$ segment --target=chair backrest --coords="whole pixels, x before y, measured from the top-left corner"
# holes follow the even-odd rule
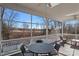
[[[60,39],[61,39],[63,43],[66,43],[67,40],[65,39],[61,36],[60,35]]]
[[[24,46],[24,44],[20,46],[20,49],[22,53],[26,52],[26,50]]]

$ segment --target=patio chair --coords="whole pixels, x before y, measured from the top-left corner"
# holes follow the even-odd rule
[[[55,56],[59,54],[58,51],[59,53],[60,44],[59,44],[56,42],[52,43],[49,43],[56,49],[53,49],[49,55],[50,56]]]
[[[56,43],[54,47],[58,52],[59,50],[60,46],[61,45]]]
[[[23,56],[24,56],[24,54],[26,51],[24,45],[25,44],[21,44],[20,49]]]
[[[33,57],[33,53],[28,50],[26,50],[25,45],[22,43],[20,47],[21,52],[23,56],[28,55],[28,53],[32,53],[31,54]]]
[[[58,56],[59,54],[59,50],[61,45],[57,43],[56,43],[54,47],[56,49],[57,53]]]
[[[53,42],[49,44],[53,46],[52,47],[56,48],[54,49],[53,49],[49,55],[50,56],[58,55],[59,47],[60,49],[60,44],[57,44],[57,42]]]

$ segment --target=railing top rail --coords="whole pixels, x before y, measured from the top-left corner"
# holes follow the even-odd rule
[[[19,38],[6,40],[1,40],[1,42],[9,41],[13,41],[20,40],[30,39],[32,38],[30,37],[26,37],[24,38]],[[46,37],[46,35],[41,35],[43,36],[37,36],[31,37],[34,38],[45,37]],[[52,34],[50,35],[47,36],[55,35],[62,35],[60,34]],[[74,35],[75,37],[75,34],[62,34],[65,35]],[[79,36],[79,34],[76,35]]]

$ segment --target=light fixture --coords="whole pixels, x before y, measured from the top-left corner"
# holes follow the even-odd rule
[[[45,4],[48,5],[46,6],[52,8],[60,4],[61,3],[49,3]]]

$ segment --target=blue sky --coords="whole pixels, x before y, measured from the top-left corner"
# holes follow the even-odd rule
[[[74,28],[75,26],[75,24],[79,24],[79,20],[77,19],[67,19],[69,20],[65,21],[65,24],[71,24]]]
[[[11,15],[12,11],[16,17],[14,19],[15,21],[26,22],[31,22],[31,15],[27,13],[17,11],[10,9],[6,9],[4,17],[4,19],[9,19],[7,18]],[[33,15],[32,16],[32,23],[35,23],[44,24],[44,18],[39,16]],[[18,27],[22,27],[23,25],[23,23],[16,23],[17,28]],[[32,24],[32,28],[35,28],[36,26],[36,24]],[[31,27],[30,23],[29,25],[29,29]],[[37,26],[40,28],[41,26],[42,25]]]
[[[6,9],[5,13],[8,15],[6,16],[10,16],[13,10],[14,12],[14,13],[16,16],[17,17],[13,20],[17,21],[26,22],[30,22],[31,20],[31,15],[27,13],[17,11],[10,9]],[[33,21],[31,22],[36,23],[43,23],[43,17],[38,16],[34,15],[32,15],[32,19]],[[4,18],[5,18],[5,17],[4,16]],[[39,19],[39,20],[38,21],[38,19]]]

